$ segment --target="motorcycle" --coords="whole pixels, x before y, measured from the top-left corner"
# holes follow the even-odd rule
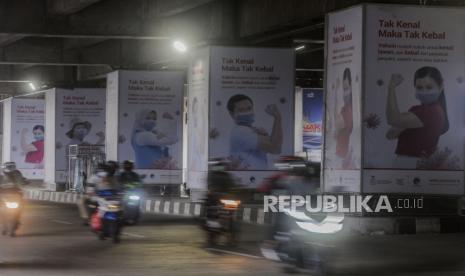
[[[123,223],[123,207],[121,195],[111,190],[107,190],[103,191],[98,191],[97,196],[94,200],[96,203],[96,205],[88,207],[95,209],[94,213],[91,215],[91,219],[90,223],[92,231],[96,233],[101,240],[105,240],[107,238],[111,238],[115,244],[116,243],[120,242],[120,238],[121,230]]]
[[[20,215],[22,207],[22,195],[21,191],[16,189],[12,189],[11,191],[2,191],[1,202],[2,206],[1,209],[3,226],[2,235],[8,235],[12,237],[16,236],[16,231],[19,226]]]
[[[284,214],[279,214],[283,223],[288,225],[287,230],[281,229],[273,232],[273,240],[263,243],[260,249],[263,256],[267,259],[288,265],[284,268],[290,272],[301,269],[306,270],[312,270],[315,275],[324,275],[329,256],[334,256],[335,253],[328,241],[337,239],[337,234],[342,230],[343,226],[344,214],[332,214],[316,216],[311,217],[304,213],[299,211],[285,210]]]
[[[140,216],[141,193],[136,189],[128,189],[125,193],[123,200],[123,206],[124,222],[129,225],[135,225],[139,222]]]
[[[232,246],[236,245],[237,241],[237,235],[238,231],[237,222],[237,211],[242,201],[237,200],[225,199],[220,199],[217,205],[206,206],[206,216],[205,220],[204,227],[207,233],[207,242],[209,246],[213,246],[218,243],[218,239],[222,234],[226,237],[229,245]]]

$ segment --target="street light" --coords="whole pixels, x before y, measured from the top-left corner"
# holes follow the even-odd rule
[[[173,47],[178,51],[182,53],[186,52],[187,50],[187,46],[182,42],[178,40],[177,40],[173,42]]]
[[[36,89],[35,85],[31,82],[28,83],[28,84],[31,89],[31,90],[35,91]]]
[[[297,46],[295,49],[295,51],[299,51],[305,49],[306,48],[305,45],[299,45],[301,46]]]

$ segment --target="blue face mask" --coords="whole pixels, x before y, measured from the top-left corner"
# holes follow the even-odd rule
[[[431,104],[437,102],[439,98],[440,94],[440,92],[438,91],[433,90],[433,91],[426,93],[419,92],[417,91],[415,95],[416,98],[423,104]]]
[[[146,131],[150,131],[154,129],[156,125],[156,121],[152,120],[145,120],[143,123],[143,127]]]
[[[34,135],[34,139],[37,141],[41,141],[44,140],[44,135]]]
[[[73,133],[73,137],[78,139],[82,139],[88,134],[88,130],[84,128],[78,128],[76,129],[75,129]]]
[[[235,116],[235,120],[238,125],[243,125],[250,126],[254,123],[255,117],[253,113],[249,113],[245,114],[239,114]]]

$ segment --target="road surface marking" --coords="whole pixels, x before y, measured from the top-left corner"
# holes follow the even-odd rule
[[[136,234],[124,232],[123,234],[122,232],[122,234],[127,236],[141,238],[145,238],[145,236],[143,235]]]
[[[58,220],[50,220],[53,222],[61,224],[72,225],[73,223],[68,221]]]
[[[262,257],[254,255],[247,254],[233,251],[226,250],[214,248],[205,248],[208,250],[217,252],[230,254],[235,255],[251,258],[257,259],[261,259]]]

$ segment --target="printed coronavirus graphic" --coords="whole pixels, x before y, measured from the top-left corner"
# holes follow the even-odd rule
[[[369,113],[364,119],[364,123],[366,128],[371,129],[376,129],[380,125],[381,121],[380,117],[377,114],[373,113]]]

